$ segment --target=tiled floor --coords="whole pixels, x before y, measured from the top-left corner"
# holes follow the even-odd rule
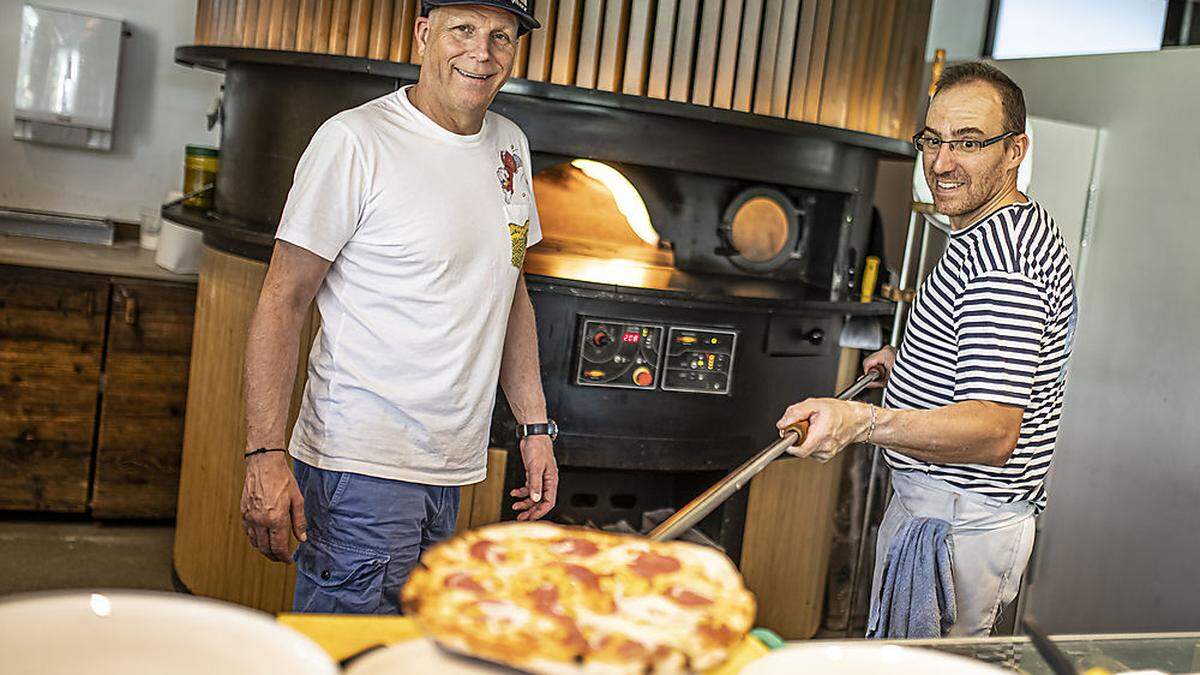
[[[73,588],[126,588],[174,591],[171,576],[171,551],[174,529],[172,524],[107,524],[88,521],[34,520],[0,520],[0,596],[12,593]]]

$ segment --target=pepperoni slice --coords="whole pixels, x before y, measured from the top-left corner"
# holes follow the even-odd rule
[[[673,586],[667,591],[666,595],[672,600],[681,606],[692,607],[708,606],[713,604],[713,600],[707,597],[683,588],[677,586]]]
[[[568,563],[561,563],[568,576],[586,586],[595,590],[599,590],[599,577],[590,570],[582,566]]]
[[[463,590],[480,594],[486,593],[486,589],[475,580],[467,574],[462,572],[456,572],[447,576],[444,582],[445,587],[454,589]]]
[[[489,540],[481,540],[472,544],[469,549],[469,553],[471,557],[477,560],[485,562],[501,562],[505,560],[505,554],[501,551],[493,551],[496,543]]]
[[[634,573],[649,579],[659,575],[678,571],[681,567],[681,563],[676,558],[647,552],[641,554],[630,565]]]
[[[564,644],[577,654],[584,655],[589,651],[590,647],[586,639],[573,619],[564,615],[560,615],[555,618],[563,628],[565,633]]]
[[[721,645],[731,645],[738,639],[738,635],[727,626],[723,625],[715,626],[705,623],[697,626],[697,630],[700,635],[712,642]]]
[[[557,607],[559,596],[558,589],[550,584],[544,584],[529,593],[535,607],[539,612],[550,615],[556,615],[560,613]]]
[[[581,557],[589,557],[594,555],[599,552],[599,547],[591,541],[580,538],[568,538],[555,542],[552,546],[553,552],[560,555],[569,555]]]
[[[616,651],[620,657],[631,660],[639,660],[645,657],[648,652],[647,648],[639,642],[629,639],[625,639],[618,647]]]

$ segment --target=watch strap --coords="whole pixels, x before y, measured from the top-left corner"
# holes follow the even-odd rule
[[[551,420],[544,423],[522,424],[517,426],[516,433],[518,439],[523,439],[530,436],[541,435],[551,436],[552,441],[557,435],[557,425]]]

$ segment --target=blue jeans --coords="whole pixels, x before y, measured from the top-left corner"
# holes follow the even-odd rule
[[[429,547],[453,534],[460,503],[460,488],[431,486],[316,468],[297,460],[293,463],[307,521],[307,541],[300,544],[293,558],[298,569],[292,611],[311,613],[366,614],[401,614],[399,592],[422,553]]]

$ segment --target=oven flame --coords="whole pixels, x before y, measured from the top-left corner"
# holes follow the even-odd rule
[[[643,200],[635,187],[626,177],[613,167],[597,161],[582,159],[571,160],[571,165],[590,178],[599,182],[612,194],[618,209],[626,219],[630,227],[641,240],[652,246],[657,247],[659,243],[659,235],[652,225],[648,211]]]

